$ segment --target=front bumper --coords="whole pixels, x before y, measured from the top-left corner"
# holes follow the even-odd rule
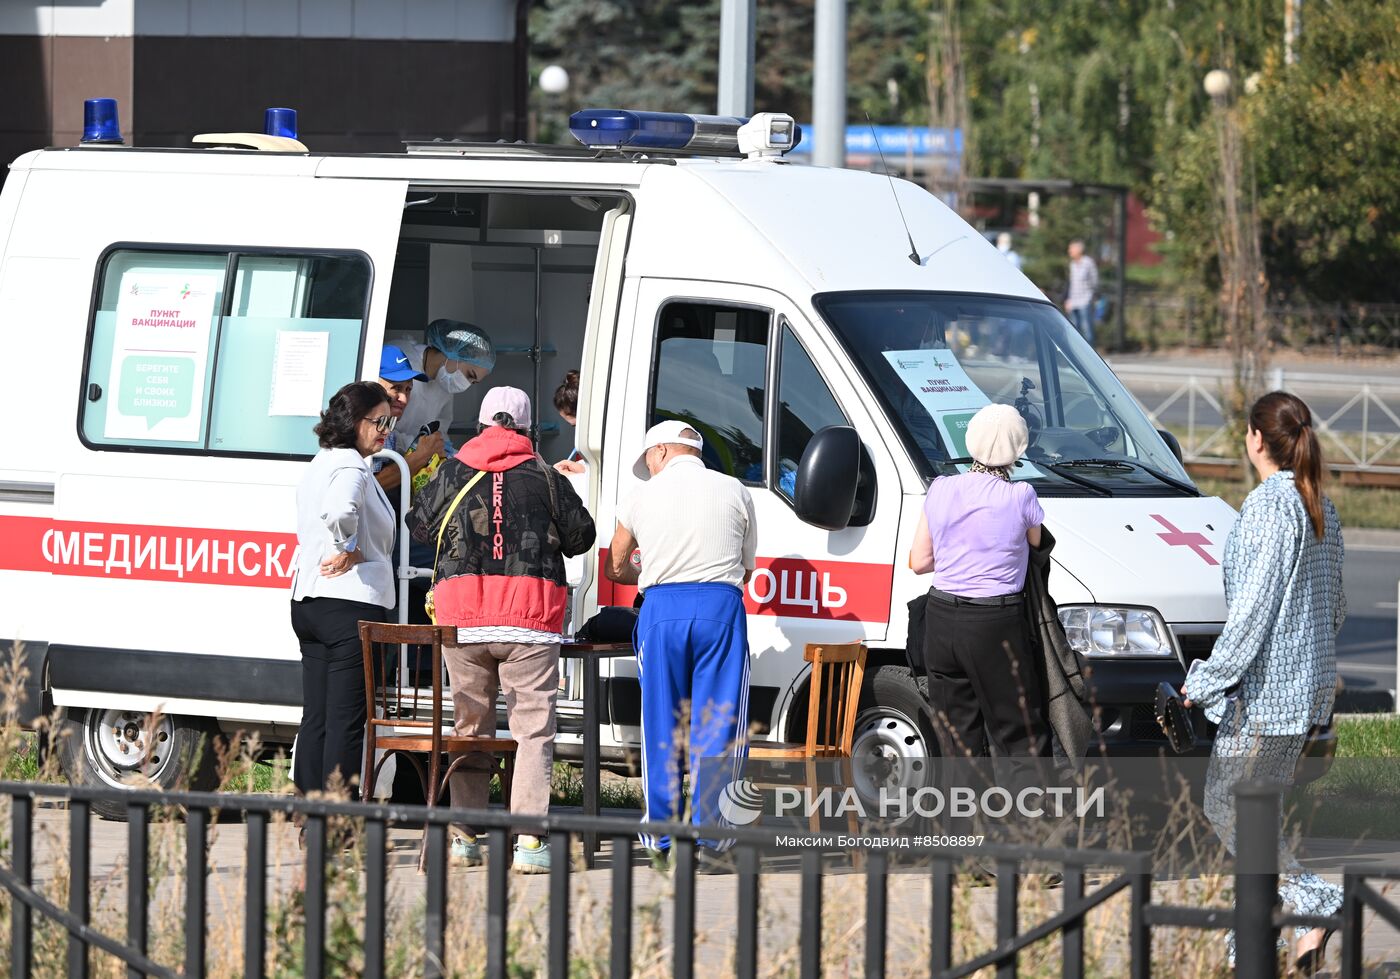
[[[1117,756],[1155,755],[1170,748],[1154,714],[1155,693],[1159,683],[1166,682],[1179,690],[1185,679],[1185,670],[1175,658],[1103,658],[1087,658],[1090,709],[1096,715],[1103,744],[1110,754]],[[1197,737],[1197,748],[1190,754],[1204,756],[1209,754],[1213,729],[1199,708],[1192,708],[1191,718]]]

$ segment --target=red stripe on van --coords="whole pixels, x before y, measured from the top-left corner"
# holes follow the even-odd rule
[[[748,614],[858,621],[870,623],[886,623],[889,619],[893,572],[892,565],[792,558],[770,558],[758,557],[754,575],[745,589],[745,604]],[[607,579],[603,572],[608,560],[608,550],[599,551],[599,605],[631,606],[637,594],[636,587],[619,585]]]
[[[72,576],[279,588],[287,588],[295,565],[296,539],[294,534],[200,528],[65,521],[31,517],[0,515],[0,570],[43,572]]]

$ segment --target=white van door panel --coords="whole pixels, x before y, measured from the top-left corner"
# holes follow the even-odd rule
[[[103,200],[102,222],[66,222],[49,211],[44,220],[65,230],[67,248],[85,277],[69,287],[82,300],[67,310],[62,335],[67,374],[50,385],[55,429],[46,453],[55,473],[53,525],[37,538],[33,566],[45,568],[47,596],[20,632],[59,646],[199,653],[258,659],[296,659],[298,646],[289,625],[288,592],[295,548],[295,488],[306,466],[298,458],[253,458],[256,452],[303,454],[316,448],[304,435],[318,420],[311,414],[315,378],[332,390],[350,380],[376,376],[406,182],[313,179],[304,175],[229,181],[225,197],[208,199],[209,181],[180,175],[151,174],[62,175],[73,181],[102,181],[101,194],[72,187],[65,197]],[[84,416],[100,398],[117,399],[106,365],[83,361],[97,355],[88,297],[94,297],[103,316],[103,293],[126,283],[125,271],[104,276],[104,256],[149,252],[169,255],[234,253],[218,297],[208,364],[215,377],[193,396],[199,411],[206,413],[200,437],[187,445],[105,437],[103,423]],[[368,284],[356,279],[359,308],[329,314],[312,311],[320,285],[307,257],[334,252],[366,270]],[[156,199],[198,201],[196,208],[151,210]],[[262,449],[257,440],[264,431],[278,442]],[[163,419],[156,413],[148,421],[152,434]],[[237,388],[246,383],[251,394],[240,402]],[[108,349],[104,355],[114,363],[121,350]]]
[[[630,470],[646,429],[662,418],[677,417],[692,421],[706,440],[705,463],[744,481],[752,494],[758,525],[758,566],[746,590],[753,685],[780,689],[779,706],[805,671],[803,648],[809,642],[883,641],[889,626],[894,551],[900,508],[897,473],[882,441],[874,435],[874,419],[855,399],[828,346],[815,335],[813,325],[789,298],[769,290],[737,284],[644,278],[638,283],[625,389],[616,385],[612,394],[623,399],[609,475],[616,479],[616,499],[622,500],[638,485]],[[877,485],[891,488],[876,496],[866,524],[831,532],[800,521],[790,500],[796,468],[812,432],[832,424],[851,424],[861,435]],[[599,604],[626,604],[633,592],[604,584]],[[604,545],[611,535],[611,522],[599,538]]]

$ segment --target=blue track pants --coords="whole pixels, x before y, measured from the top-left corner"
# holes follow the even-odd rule
[[[691,785],[690,820],[697,825],[722,825],[718,802],[725,785],[740,778],[747,749],[749,666],[746,619],[741,590],[723,583],[679,584],[649,586],[638,620],[635,639],[642,695],[642,759],[647,821],[685,821],[686,815],[680,789],[687,739],[689,745]],[[669,848],[669,837],[642,834],[643,845],[658,849]]]

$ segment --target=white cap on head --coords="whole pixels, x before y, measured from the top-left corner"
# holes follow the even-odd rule
[[[966,431],[966,443],[969,453],[974,460],[990,467],[1009,467],[1026,452],[1029,440],[1028,430],[1025,420],[1014,407],[1002,404],[991,404],[980,409],[968,423]]]
[[[495,415],[502,413],[511,415],[517,428],[528,429],[531,425],[531,408],[529,396],[521,389],[508,386],[500,386],[490,389],[484,396],[480,406],[478,420],[481,425],[495,425]]]
[[[691,424],[680,420],[668,420],[656,424],[647,431],[642,449],[634,464],[633,471],[637,478],[645,481],[649,479],[651,474],[647,468],[645,460],[646,454],[652,447],[665,444],[680,444],[699,450],[703,449],[703,440]],[[682,433],[688,431],[695,433],[695,438],[682,437]]]

